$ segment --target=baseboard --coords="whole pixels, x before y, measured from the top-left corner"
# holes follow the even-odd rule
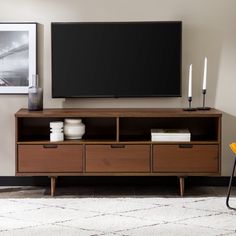
[[[61,176],[63,177],[58,177],[57,186],[68,186],[91,185],[157,185],[161,186],[166,185],[170,186],[174,184],[175,186],[179,179],[174,176],[166,177],[162,176],[154,177],[136,177],[138,176],[132,177],[128,177],[124,176],[120,177],[114,176],[110,177],[106,176],[97,177],[89,176],[84,177],[74,176]],[[50,186],[50,179],[47,177],[30,177],[0,176],[0,186]],[[229,182],[229,177],[200,177],[197,176],[193,177],[186,177],[186,185],[197,186],[228,186]],[[236,186],[236,176],[233,180],[233,185]]]

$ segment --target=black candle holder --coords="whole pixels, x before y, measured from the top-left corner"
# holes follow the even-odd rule
[[[196,111],[196,108],[192,108],[191,104],[192,102],[192,97],[188,97],[189,107],[187,108],[182,109],[185,111]]]
[[[206,107],[205,104],[206,93],[206,89],[204,89],[202,90],[203,98],[203,106],[201,107],[196,108],[199,110],[210,110],[211,108],[210,107]]]

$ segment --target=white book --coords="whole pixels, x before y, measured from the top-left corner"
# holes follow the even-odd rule
[[[191,139],[191,135],[188,129],[152,129],[151,132],[151,140],[154,141],[190,141]]]
[[[151,129],[151,135],[154,136],[156,135],[161,136],[189,136],[190,134],[189,130],[187,129]]]
[[[185,136],[187,137],[183,137],[171,136],[173,137],[169,136],[166,137],[162,136],[163,137],[159,136],[152,136],[151,141],[162,141],[162,142],[164,141],[169,142],[174,141],[174,142],[178,141],[185,142],[189,142],[191,139],[190,135],[189,137]]]

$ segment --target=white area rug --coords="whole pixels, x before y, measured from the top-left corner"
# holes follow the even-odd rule
[[[72,235],[79,236],[100,236],[104,235],[133,236],[179,235],[194,236],[205,235],[209,236],[230,235],[236,235],[236,211],[228,210],[225,204],[225,198],[221,197],[207,197],[203,198],[62,198],[58,198],[50,199],[46,198],[36,199],[0,199],[0,235],[45,236],[49,235],[64,236],[68,236]],[[231,203],[236,207],[236,198],[232,198]]]

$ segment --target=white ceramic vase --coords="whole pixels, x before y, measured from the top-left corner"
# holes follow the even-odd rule
[[[85,132],[85,125],[83,124],[81,119],[65,119],[64,122],[64,134],[66,139],[81,139]]]

